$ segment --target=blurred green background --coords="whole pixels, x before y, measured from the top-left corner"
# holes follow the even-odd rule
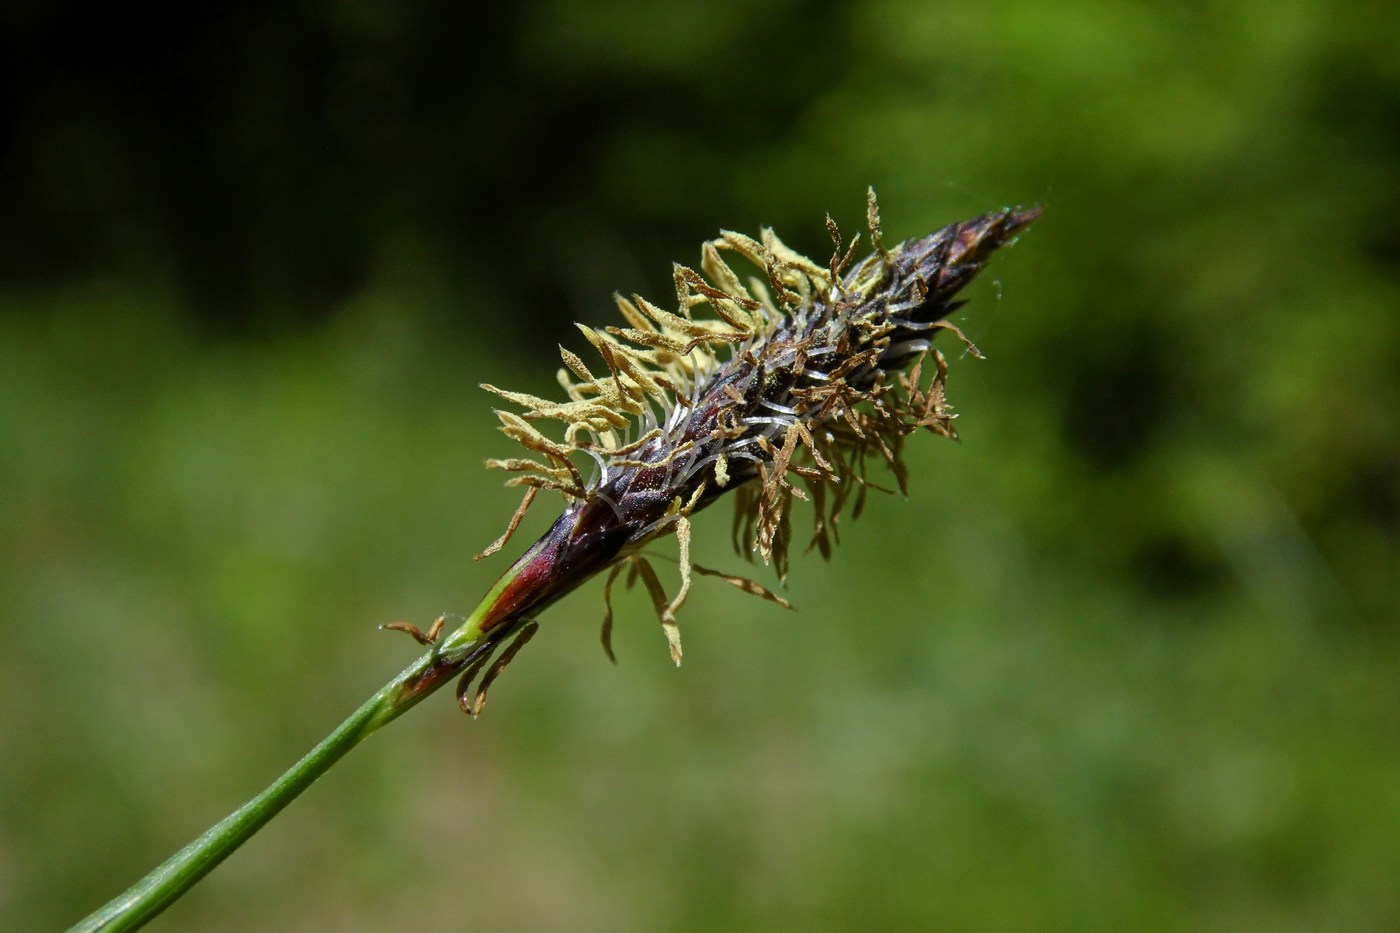
[[[910,498],[876,497],[831,561],[794,559],[791,614],[701,579],[682,617],[687,663],[675,671],[643,593],[618,600],[617,668],[598,649],[599,583],[555,607],[475,723],[439,695],[357,751],[157,923],[162,930],[1400,929],[1400,281],[1400,16],[1382,4],[992,0],[981,4],[744,2],[540,3],[480,15],[446,2],[253,4],[221,10],[6,4],[0,33],[0,928],[55,929],[93,909],[271,780],[417,651],[376,624],[470,610],[509,557],[473,564],[516,504],[481,460],[509,453],[479,382],[550,393],[558,342],[581,349],[571,322],[612,323],[612,289],[669,298],[671,260],[695,261],[702,238],[770,223],[794,246],[825,256],[824,212],[859,230],[866,185],[876,186],[891,240],[1009,204],[1047,204],[1044,218],[995,262],[958,319],[991,359],[954,358],[950,388],[964,442],[913,439]],[[696,524],[700,562],[738,571],[722,507]]]

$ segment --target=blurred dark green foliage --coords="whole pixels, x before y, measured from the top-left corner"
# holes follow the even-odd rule
[[[407,661],[414,646],[373,626],[469,609],[505,563],[469,559],[502,528],[515,500],[479,462],[507,451],[478,381],[549,392],[557,340],[579,348],[569,321],[610,322],[613,288],[667,299],[670,267],[721,226],[751,232],[766,222],[804,251],[824,252],[823,211],[859,230],[866,184],[879,191],[891,239],[1007,204],[1046,203],[1047,214],[990,272],[959,319],[991,361],[952,360],[964,442],[913,441],[911,500],[877,497],[831,561],[794,561],[791,615],[702,580],[683,615],[687,664],[674,672],[643,596],[619,600],[618,669],[602,660],[596,586],[557,607],[473,724],[444,696],[356,753],[167,915],[169,929],[1085,929],[1393,929],[1400,925],[1400,597],[1400,20],[1381,6],[1285,3],[785,3],[529,4],[481,17],[451,3],[271,4],[201,11],[10,4],[0,22],[0,928],[51,929],[92,909],[259,788]],[[696,522],[700,562],[735,569],[723,516]]]

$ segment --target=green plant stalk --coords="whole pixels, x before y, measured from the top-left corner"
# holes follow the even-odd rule
[[[527,620],[516,614],[501,615],[502,596],[528,566],[537,549],[531,549],[499,580],[468,619],[377,692],[307,754],[258,795],[206,831],[113,900],[75,925],[70,932],[136,930],[178,899],[290,803],[353,748],[456,676],[490,655],[501,642],[516,632]]]

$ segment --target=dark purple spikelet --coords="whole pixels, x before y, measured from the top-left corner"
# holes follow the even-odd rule
[[[568,502],[561,516],[498,583],[497,609],[481,628],[532,617],[557,598],[609,566],[608,595],[619,571],[629,564],[648,589],[677,662],[681,659],[675,615],[688,594],[692,570],[716,576],[753,593],[783,602],[757,584],[694,566],[689,559],[690,518],[727,492],[736,492],[735,543],[755,550],[785,575],[792,499],[811,499],[816,517],[812,545],[828,556],[837,518],[853,497],[857,515],[867,487],[866,462],[873,458],[888,464],[903,489],[902,442],[920,428],[953,438],[952,413],[945,399],[946,360],[931,344],[938,330],[951,330],[975,355],[981,355],[945,317],[961,303],[954,300],[994,253],[1039,216],[1040,209],[1007,209],[951,225],[930,235],[885,248],[873,191],[867,205],[873,253],[854,265],[855,241],[844,252],[834,223],[826,221],[837,251],[826,267],[793,252],[766,229],[759,241],[729,231],[703,246],[701,272],[674,266],[679,311],[667,312],[641,298],[616,298],[628,327],[581,328],[607,369],[596,376],[579,357],[564,349],[560,381],[570,400],[559,402],[483,386],[524,409],[523,414],[499,411],[504,432],[539,457],[487,461],[517,474],[508,482],[530,487],[506,534],[484,553],[501,548],[540,488],[558,490]],[[670,532],[680,541],[681,585],[669,599],[640,549]],[[738,254],[760,271],[745,283],[725,262],[724,253]],[[549,438],[533,425],[544,418],[565,422],[562,441]],[[609,647],[611,608],[604,623],[604,646]],[[923,360],[931,355],[933,373],[924,374]],[[694,316],[703,303],[713,316]]]

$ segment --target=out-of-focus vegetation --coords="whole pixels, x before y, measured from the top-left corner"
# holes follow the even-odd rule
[[[436,697],[344,762],[160,921],[171,929],[1394,929],[1400,926],[1400,281],[1400,22],[1380,6],[1309,2],[833,3],[535,3],[486,21],[453,4],[288,4],[211,13],[16,5],[0,15],[0,928],[52,929],[93,909],[275,776],[417,651],[376,624],[470,609],[508,558],[473,564],[516,503],[480,461],[506,451],[479,381],[550,392],[557,340],[579,349],[570,321],[611,322],[611,289],[670,295],[669,267],[722,226],[751,232],[766,222],[805,251],[824,252],[823,212],[858,230],[867,183],[879,190],[891,239],[1008,204],[1046,203],[1042,221],[996,261],[959,320],[991,360],[952,360],[963,444],[914,439],[910,500],[876,497],[831,561],[794,560],[791,615],[702,579],[684,613],[686,665],[674,671],[643,594],[620,598],[616,669],[597,648],[598,584],[553,609],[476,723]],[[700,562],[738,569],[718,511],[696,522]]]

